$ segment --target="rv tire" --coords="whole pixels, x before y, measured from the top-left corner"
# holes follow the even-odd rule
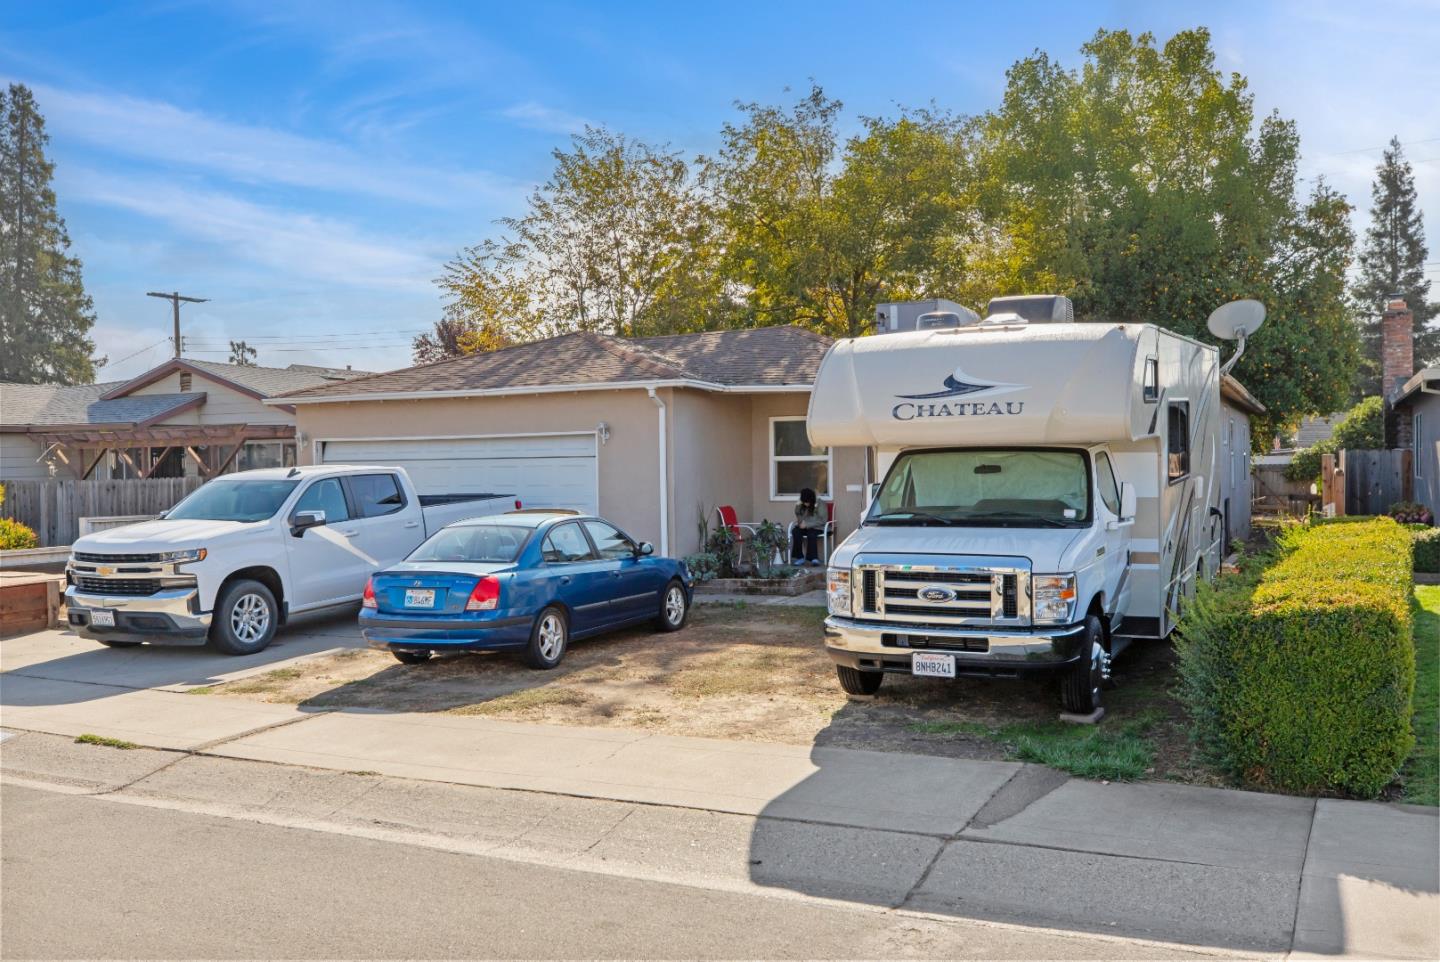
[[[883,672],[868,672],[844,665],[836,665],[838,681],[845,692],[852,695],[874,695],[881,686],[884,680]]]
[[[1105,684],[1107,654],[1104,645],[1104,631],[1099,617],[1091,613],[1085,620],[1085,631],[1082,639],[1080,659],[1066,672],[1061,683],[1062,702],[1066,711],[1075,714],[1089,714],[1101,707],[1101,691]]]

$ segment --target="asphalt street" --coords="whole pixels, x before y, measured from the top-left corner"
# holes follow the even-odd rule
[[[1156,947],[1046,932],[710,890],[429,849],[330,832],[299,829],[8,785],[3,787],[3,920],[0,953],[9,958],[382,958],[524,957],[529,958],[854,958],[1155,958]]]

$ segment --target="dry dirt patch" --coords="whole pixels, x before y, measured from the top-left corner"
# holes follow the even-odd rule
[[[365,650],[341,652],[198,692],[325,708],[365,708],[412,712],[444,712],[543,723],[639,728],[668,734],[904,751],[970,758],[1014,758],[1019,735],[1046,732],[1058,713],[1055,690],[1044,681],[990,681],[962,679],[952,683],[890,675],[874,700],[849,700],[839,689],[821,641],[822,610],[806,608],[707,605],[695,608],[688,628],[671,635],[636,629],[575,643],[560,667],[547,673],[529,669],[512,653],[466,653],[437,657],[422,665],[402,666],[387,653]],[[1167,645],[1134,648],[1117,662],[1122,686],[1109,694],[1110,714],[1105,727],[1144,722],[1145,738],[1154,750],[1153,774],[1195,779],[1180,713],[1168,693],[1174,670]]]

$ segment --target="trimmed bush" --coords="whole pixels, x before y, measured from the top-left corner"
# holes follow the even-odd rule
[[[1372,798],[1391,782],[1414,742],[1409,719],[1416,668],[1411,633],[1411,534],[1388,517],[1340,524],[1299,526],[1283,534],[1268,560],[1201,592],[1184,616],[1178,641],[1182,698],[1191,716],[1195,740],[1204,758],[1236,781],[1259,788],[1309,794],[1341,794]]]
[[[0,518],[0,550],[30,549],[38,546],[38,540],[34,531],[27,526],[12,519]]]
[[[1425,527],[1414,532],[1413,550],[1414,554],[1414,571],[1422,573],[1440,573],[1440,528]]]

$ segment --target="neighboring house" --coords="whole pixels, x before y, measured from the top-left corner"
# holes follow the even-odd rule
[[[1223,460],[1220,467],[1221,501],[1225,527],[1224,546],[1228,554],[1231,542],[1237,539],[1246,540],[1250,537],[1251,506],[1254,500],[1254,485],[1251,467],[1251,438],[1250,416],[1263,414],[1266,409],[1239,381],[1228,374],[1221,377],[1221,444],[1218,450]]]
[[[295,463],[294,409],[265,405],[265,399],[286,392],[333,383],[365,373],[300,365],[282,369],[234,365],[188,359],[172,359],[131,380],[75,386],[0,383],[0,481],[36,479],[109,479],[194,476],[208,477],[230,471]]]
[[[1417,372],[1397,390],[1389,401],[1395,414],[1407,424],[1403,439],[1411,451],[1412,499],[1429,507],[1433,517],[1440,508],[1440,368],[1430,367]]]
[[[831,451],[809,446],[805,423],[811,385],[831,339],[797,327],[773,327],[633,339],[584,332],[296,392],[271,400],[296,408],[301,462],[394,463],[406,467],[422,493],[489,491],[520,494],[528,506],[566,506],[602,514],[666,554],[698,551],[700,519],[713,520],[717,505],[733,505],[742,521],[790,522],[801,487],[813,487],[822,499],[834,499],[840,537],[859,523],[867,458],[861,449]]]

